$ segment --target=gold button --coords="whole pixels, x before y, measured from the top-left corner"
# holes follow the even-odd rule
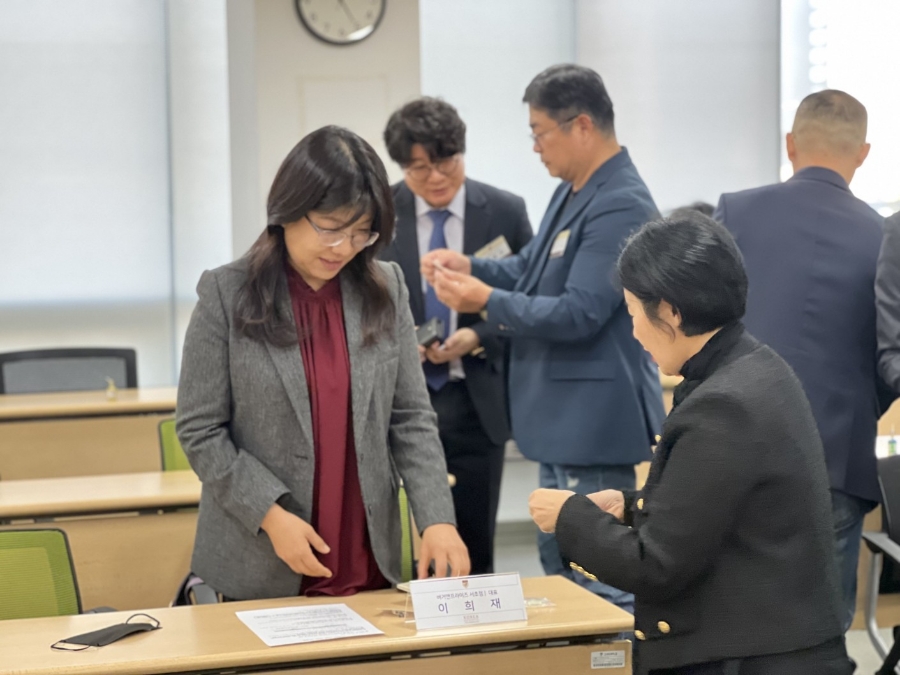
[[[671,629],[670,625],[664,621],[660,621],[657,625],[660,632],[664,634],[670,633]]]
[[[641,631],[640,630],[636,630],[635,629],[634,634],[637,639],[642,641],[646,639],[646,638],[645,634]]]
[[[658,444],[660,442],[661,438],[660,434],[655,436],[655,442]]]
[[[636,504],[638,509],[641,510],[643,509],[644,502],[643,498],[639,498]]]

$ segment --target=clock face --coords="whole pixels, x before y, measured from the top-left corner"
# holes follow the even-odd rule
[[[385,11],[386,0],[295,0],[298,13],[303,24],[314,36],[328,43],[342,45],[352,44],[363,40],[375,31]]]

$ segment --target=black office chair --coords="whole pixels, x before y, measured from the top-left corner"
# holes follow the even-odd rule
[[[882,567],[883,556],[887,556],[896,565],[900,565],[900,505],[900,455],[878,459],[878,475],[882,498],[882,532],[863,532],[863,538],[872,553],[872,558],[867,579],[865,616],[867,629],[870,639],[876,651],[885,661],[875,675],[894,675],[897,665],[900,660],[900,631],[894,626],[894,643],[890,650],[880,636],[876,616]]]
[[[136,353],[134,349],[100,348],[65,348],[1,353],[0,358],[0,394],[17,394],[106,389],[108,385],[107,378],[111,379],[117,388],[137,388]]]

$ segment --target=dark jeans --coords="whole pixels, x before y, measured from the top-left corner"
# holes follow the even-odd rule
[[[553,489],[572,490],[578,494],[585,495],[607,489],[635,489],[635,472],[633,465],[579,466],[540,464],[540,487]],[[610,602],[633,614],[634,610],[634,596],[630,594],[598,581],[593,581],[579,573],[575,573],[560,553],[555,535],[538,532],[538,543],[541,562],[545,573],[549,575],[561,575],[575,582]]]
[[[855,667],[847,656],[843,637],[835,638],[815,647],[779,654],[751,657],[684,666],[678,668],[650,670],[648,675],[852,675]],[[637,674],[645,671],[636,670]]]
[[[831,490],[834,531],[834,553],[839,575],[839,585],[843,598],[844,614],[842,618],[844,631],[848,630],[852,622],[856,607],[857,585],[857,573],[864,517],[877,505],[875,503],[835,490]]]

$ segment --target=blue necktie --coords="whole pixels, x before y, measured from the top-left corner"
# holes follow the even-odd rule
[[[444,330],[442,338],[446,339],[450,324],[451,313],[449,307],[439,301],[432,285],[427,285],[425,300],[425,307],[426,321],[436,317],[443,322]],[[433,228],[429,244],[429,251],[447,247],[444,228],[446,222],[450,215],[448,210],[432,210],[427,212],[433,223]],[[434,364],[426,360],[423,365],[427,383],[432,390],[439,391],[449,380],[449,364]]]

